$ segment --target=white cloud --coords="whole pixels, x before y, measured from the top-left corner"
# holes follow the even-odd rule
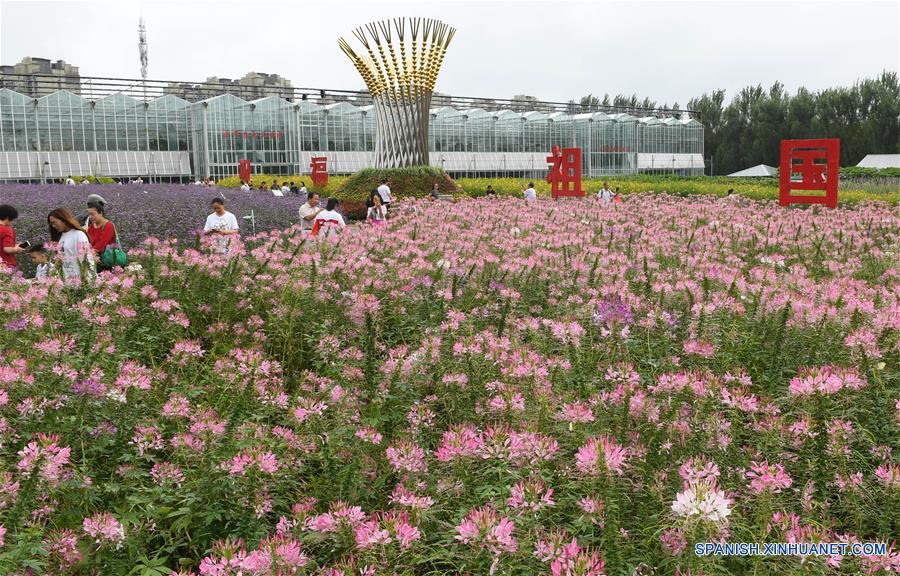
[[[151,79],[201,81],[208,76],[239,77],[251,70],[282,74],[299,87],[361,89],[364,83],[336,45],[341,35],[352,41],[351,28],[375,19],[405,15],[436,17],[458,28],[439,76],[437,90],[455,95],[505,97],[524,92],[548,100],[563,101],[589,93],[634,94],[661,102],[686,104],[690,97],[718,88],[727,88],[729,96],[744,86],[759,83],[766,87],[780,79],[791,92],[801,85],[814,89],[853,84],[856,80],[898,68],[900,2],[668,2],[459,2],[383,3],[319,2],[306,4],[259,2],[10,2],[0,0],[0,63],[11,64],[28,55],[65,60],[79,66],[84,76],[139,77],[136,23],[142,14],[149,30],[150,75]]]

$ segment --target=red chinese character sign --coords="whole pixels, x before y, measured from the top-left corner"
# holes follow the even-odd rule
[[[328,181],[327,166],[327,157],[311,157],[311,178],[314,186],[318,187],[322,187],[326,186]]]
[[[806,140],[782,140],[781,145],[780,186],[779,205],[786,206],[792,204],[823,204],[831,208],[837,208],[839,169],[839,139],[810,139]],[[795,195],[790,192],[795,190],[804,191],[824,191],[825,195]],[[800,174],[801,180],[795,180],[792,174]]]
[[[251,178],[251,161],[248,159],[243,159],[239,161],[238,167],[239,177],[242,182],[250,182]]]
[[[559,146],[553,146],[552,155],[547,157],[547,161],[550,166],[546,181],[552,184],[552,197],[585,197],[582,188],[581,148],[564,148],[561,152]]]

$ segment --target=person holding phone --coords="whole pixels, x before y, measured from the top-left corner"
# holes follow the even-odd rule
[[[15,231],[11,228],[11,223],[18,218],[18,213],[17,209],[10,205],[4,204],[0,206],[0,259],[5,267],[17,268],[17,262],[16,255],[25,251],[25,247],[17,245]]]

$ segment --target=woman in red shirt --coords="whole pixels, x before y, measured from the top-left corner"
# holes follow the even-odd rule
[[[87,234],[92,248],[98,257],[97,262],[98,269],[109,269],[100,264],[100,258],[106,247],[116,242],[116,231],[113,223],[106,218],[104,214],[104,207],[95,203],[89,203],[87,211],[89,223],[87,229]]]
[[[16,237],[15,233],[11,227],[11,222],[18,218],[18,211],[12,206],[4,204],[0,206],[0,266],[4,265],[13,268],[17,268],[16,254],[24,252],[24,249],[16,244]]]

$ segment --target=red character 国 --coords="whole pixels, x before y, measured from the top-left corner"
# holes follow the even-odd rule
[[[552,197],[556,198],[564,196],[575,197],[585,197],[582,188],[581,148],[565,148],[561,150],[556,145],[552,149],[552,155],[547,157],[547,161],[550,166],[546,181],[552,184]]]
[[[779,205],[786,206],[792,204],[823,204],[831,208],[837,208],[840,151],[839,146],[839,139],[811,139],[809,140],[782,140],[781,145],[780,186]],[[825,195],[791,194],[793,190],[806,191],[823,191]],[[800,179],[794,179],[794,174],[800,174]]]
[[[327,166],[327,157],[311,157],[311,178],[314,186],[318,187],[322,187],[326,186],[328,181]]]

